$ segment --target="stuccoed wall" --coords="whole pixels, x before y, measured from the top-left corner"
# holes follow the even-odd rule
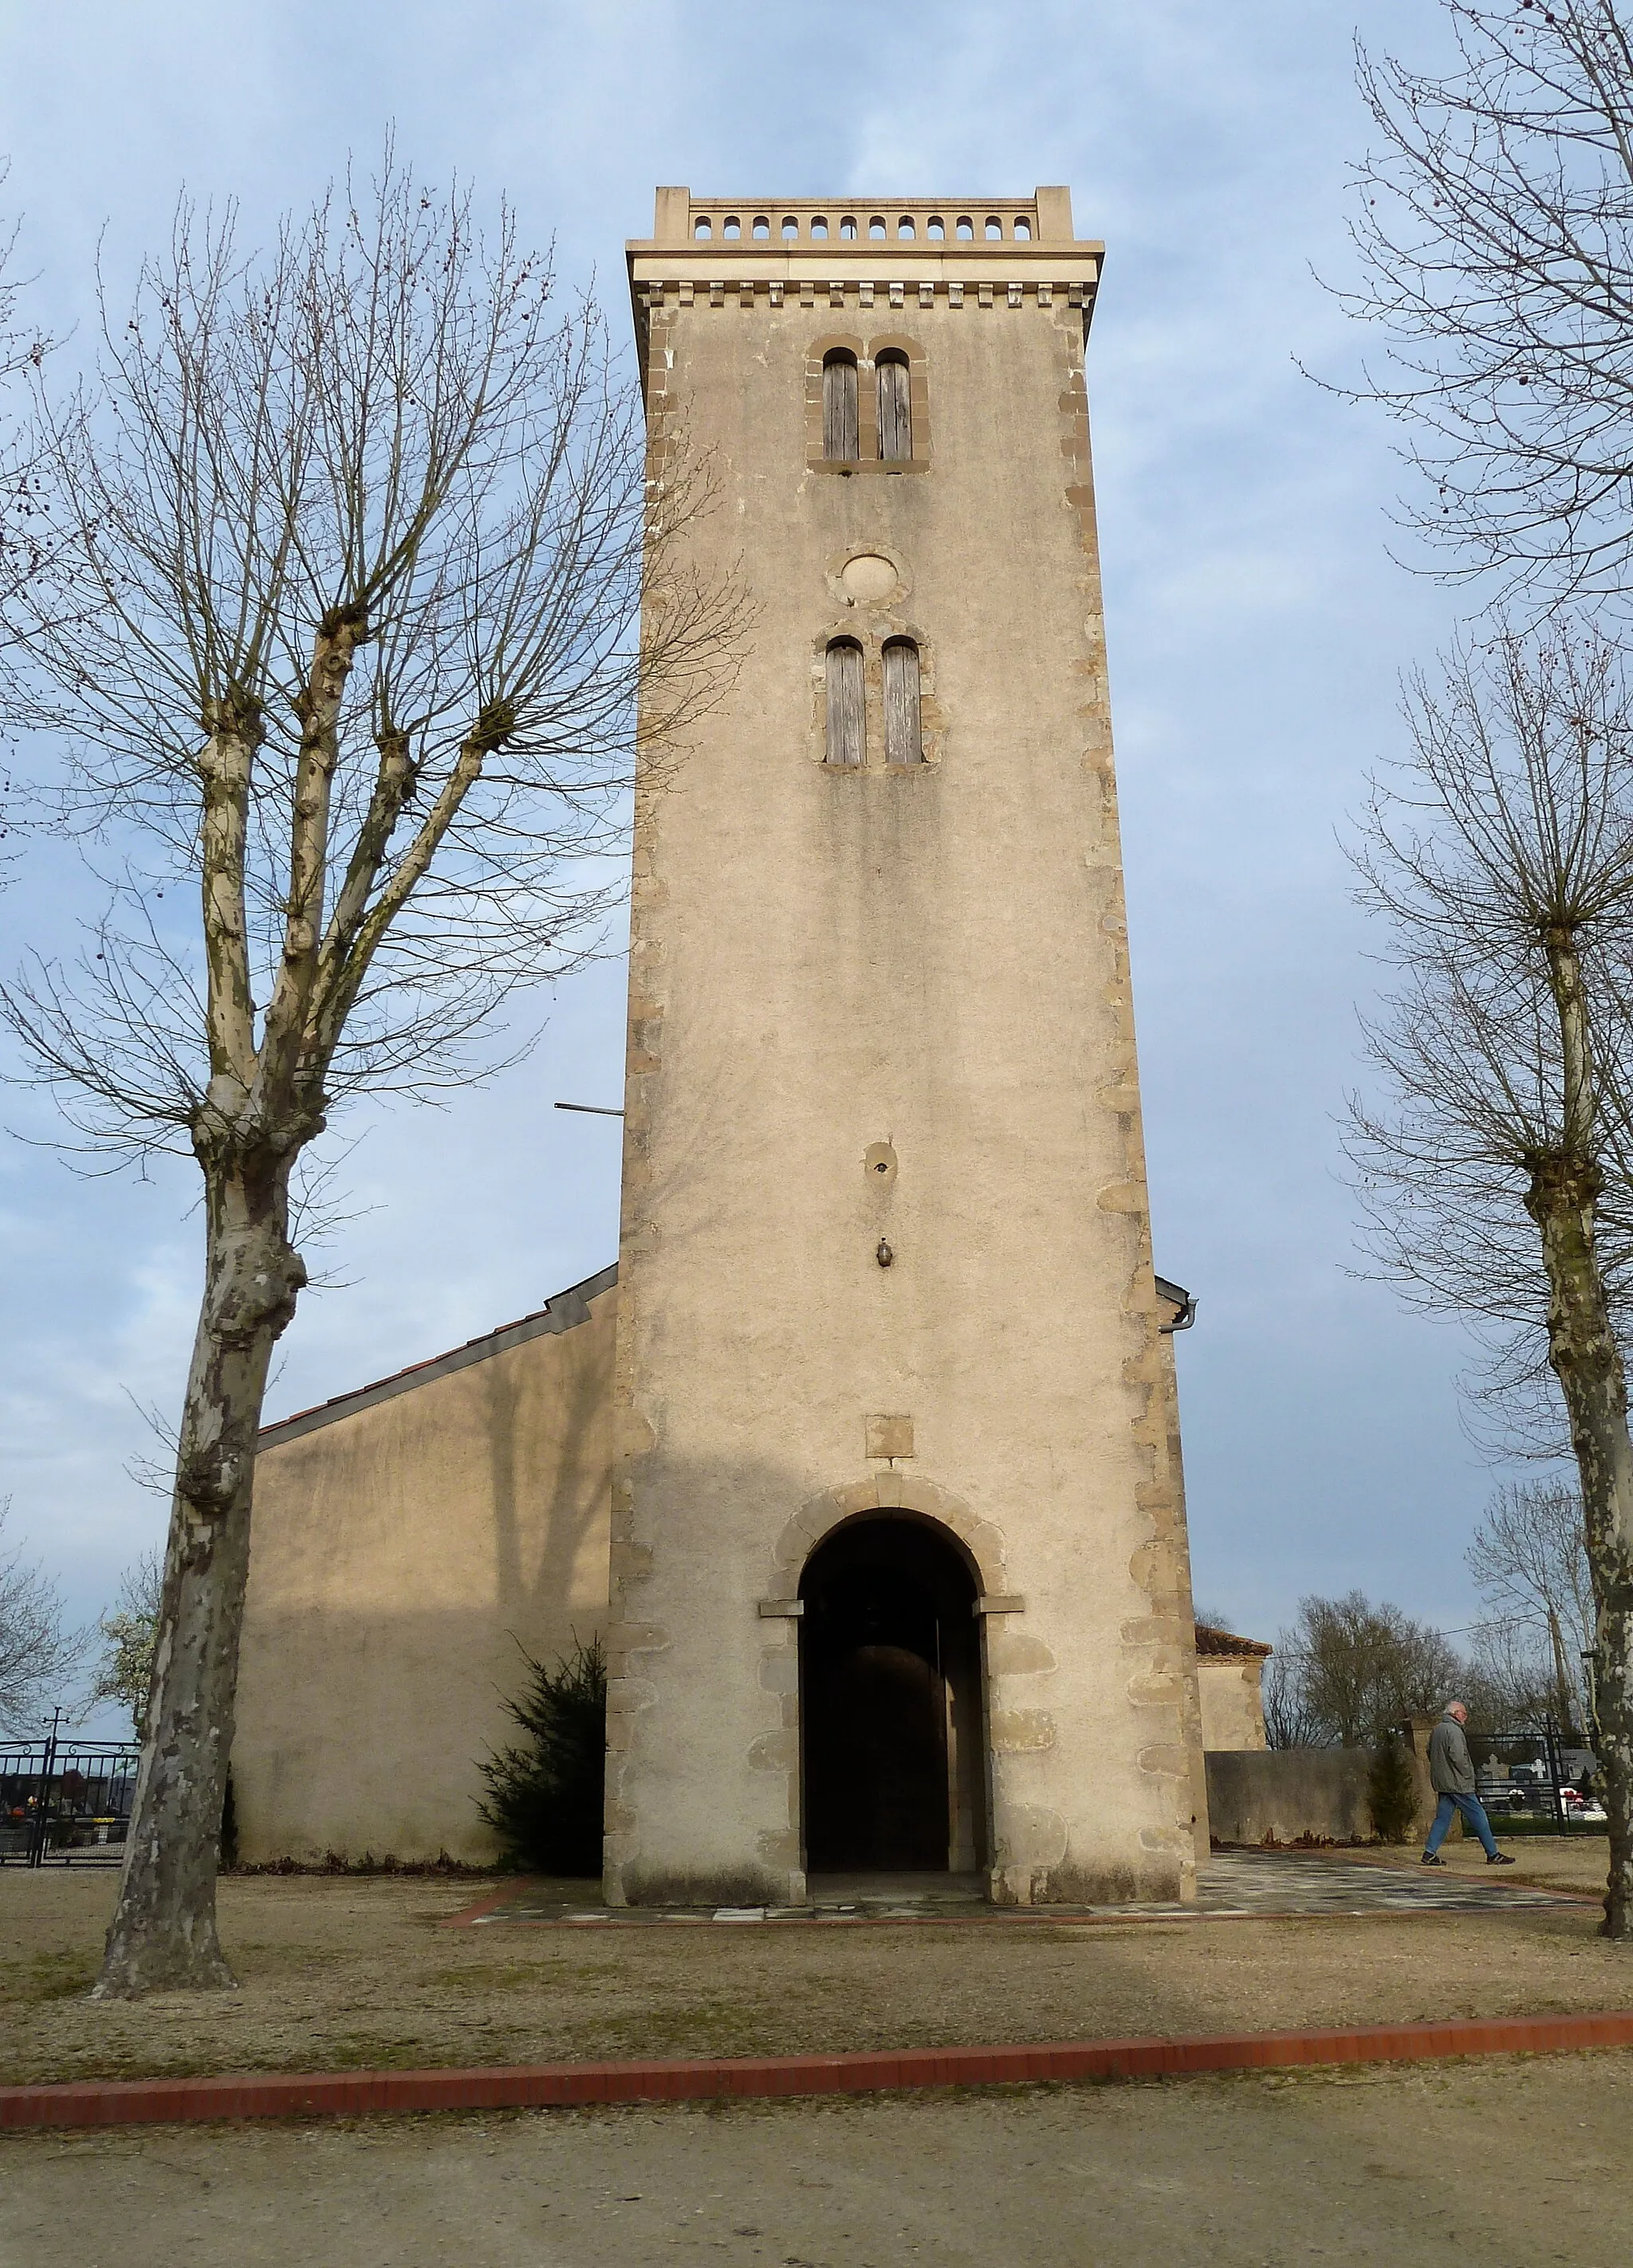
[[[1205,1750],[1264,1750],[1267,1745],[1261,1693],[1263,1660],[1200,1657],[1197,1664],[1202,1739]]]
[[[718,502],[691,538],[706,574],[744,562],[757,612],[739,677],[691,741],[677,780],[640,800],[635,867],[614,1500],[608,1889],[614,1900],[793,1898],[802,1889],[795,1624],[758,1617],[758,1603],[793,1597],[807,1555],[834,1521],[883,1508],[931,1518],[960,1540],[982,1591],[1024,1601],[987,1624],[994,1896],[1009,1902],[1186,1896],[1201,1798],[1186,1545],[1152,1270],[1092,501],[1081,308],[1035,287],[1093,249],[1031,245],[1016,298],[995,266],[954,306],[920,229],[902,304],[853,281],[802,306],[797,275],[775,305],[750,244],[718,249],[713,292],[683,211],[669,244],[635,251],[657,471],[688,438],[707,450]],[[926,403],[928,458],[915,472],[844,478],[809,466],[812,371],[832,339],[905,345]],[[821,648],[836,633],[861,637],[871,668],[893,630],[917,637],[927,659],[927,763],[841,773],[822,763]],[[893,591],[851,602],[842,569],[861,553],[895,565]],[[912,1454],[869,1454],[869,1417],[911,1418]],[[834,275],[858,274],[876,248],[835,246],[821,255]]]
[[[525,1683],[520,1646],[547,1660],[605,1628],[610,1382],[616,1296],[610,1270],[532,1321],[284,1426],[271,1428],[257,1460],[250,1574],[232,1760],[241,1856],[248,1861],[381,1859],[491,1861],[496,1845],[477,1817],[478,1762],[512,1731],[501,1704]]]
[[[1370,1753],[1360,1749],[1296,1749],[1269,1751],[1208,1752],[1206,1759],[1210,1824],[1214,1839],[1223,1844],[1294,1843],[1303,1837],[1341,1842],[1368,1839],[1373,1832],[1367,1795]]]
[[[1360,1749],[1298,1748],[1264,1751],[1207,1752],[1206,1761],[1212,1837],[1221,1844],[1255,1845],[1270,1840],[1288,1845],[1305,1837],[1338,1842],[1371,1840],[1375,1833],[1366,1792],[1372,1752]],[[1426,1759],[1410,1755],[1417,1789],[1417,1830],[1425,1831],[1437,1802],[1429,1783]]]

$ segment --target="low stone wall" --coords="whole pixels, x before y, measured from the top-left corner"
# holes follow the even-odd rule
[[[1366,1749],[1300,1748],[1274,1750],[1208,1751],[1205,1756],[1211,1837],[1221,1845],[1293,1844],[1302,1837],[1341,1843],[1371,1839],[1374,1832],[1366,1790],[1372,1755]],[[1415,1755],[1410,1757],[1419,1783],[1418,1824],[1425,1828],[1433,1810],[1424,1760]]]

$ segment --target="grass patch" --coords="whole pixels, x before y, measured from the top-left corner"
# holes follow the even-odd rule
[[[550,1971],[543,1964],[524,1963],[513,1961],[490,1965],[476,1961],[464,1967],[431,1972],[423,1983],[432,1990],[476,1993],[491,1991],[524,1990],[548,1980]]]
[[[36,1955],[26,1960],[0,1964],[0,2000],[13,2005],[37,2005],[72,1998],[88,1992],[99,1972],[100,1962],[92,1955],[75,1951]]]

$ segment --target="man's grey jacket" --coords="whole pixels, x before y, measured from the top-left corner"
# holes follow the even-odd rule
[[[1474,1794],[1476,1787],[1475,1776],[1463,1727],[1448,1712],[1435,1727],[1430,1737],[1429,1756],[1431,1785],[1437,1794]]]

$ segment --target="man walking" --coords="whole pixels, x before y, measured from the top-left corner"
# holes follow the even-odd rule
[[[1448,1705],[1430,1735],[1429,1749],[1431,1784],[1439,1800],[1421,1859],[1424,1866],[1445,1866],[1437,1852],[1457,1811],[1482,1843],[1489,1865],[1514,1864],[1511,1857],[1498,1851],[1486,1811],[1477,1798],[1475,1776],[1464,1730],[1468,1712],[1463,1701],[1453,1698]]]

